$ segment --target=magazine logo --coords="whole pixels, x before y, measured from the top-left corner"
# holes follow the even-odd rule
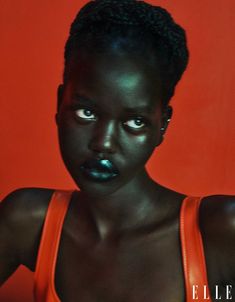
[[[219,301],[220,300],[224,299],[230,301],[228,300],[232,300],[232,289],[233,291],[232,285],[228,285],[224,286],[215,285],[214,290],[214,299]],[[210,299],[209,296],[209,290],[207,286],[205,284],[202,289],[197,285],[193,285],[192,290],[192,299],[200,301],[205,300],[205,301]]]

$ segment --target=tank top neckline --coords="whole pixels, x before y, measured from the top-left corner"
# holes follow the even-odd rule
[[[181,249],[183,260],[181,266],[183,266],[184,271],[185,287],[185,302],[192,301],[189,297],[190,275],[191,271],[188,269],[190,261],[186,261],[186,255],[188,255],[188,260],[190,260],[190,253],[185,250],[190,249],[190,243],[188,246],[186,238],[188,238],[187,231],[186,229],[184,235],[183,225],[185,224],[186,220],[183,214],[183,212],[189,203],[188,201],[193,198],[197,203],[196,207],[200,205],[201,198],[193,197],[186,196],[182,201],[180,206],[179,229],[179,234],[181,238]],[[67,197],[67,202],[65,206],[64,213],[62,220],[61,219],[59,230],[56,235],[56,244],[54,248],[53,255],[53,260],[50,272],[48,276],[49,277],[48,284],[52,294],[54,302],[61,302],[61,301],[56,291],[55,283],[56,279],[55,272],[56,274],[56,267],[58,260],[58,255],[64,221],[67,213],[68,213],[68,208],[72,198],[72,194],[77,191],[55,191],[53,194],[51,199],[55,200],[58,193],[63,193],[61,194],[67,193]],[[205,285],[208,285],[205,260],[202,239],[199,235],[200,245],[198,248],[201,259],[200,263],[201,271],[203,274],[202,280],[203,279]],[[39,270],[38,267],[40,261],[37,261],[36,270],[37,274]],[[210,296],[208,301],[208,302],[212,301]],[[37,279],[36,273],[34,278]],[[50,301],[52,300],[45,300],[45,302]],[[47,219],[47,213],[46,216]]]
[[[57,245],[56,250],[54,252],[53,266],[52,267],[50,279],[50,285],[54,298],[56,301],[57,302],[61,302],[61,301],[57,293],[55,285],[56,283],[56,275],[55,277],[56,268],[58,257],[59,248],[60,244],[61,238],[62,229],[61,229],[59,241]],[[181,203],[181,208],[184,202],[188,197],[185,197]],[[72,195],[74,191],[73,191],[70,198],[69,203],[71,202]],[[63,221],[63,223],[66,217],[66,214],[67,214],[68,210],[67,211],[64,217]],[[63,226],[62,227],[63,229]]]

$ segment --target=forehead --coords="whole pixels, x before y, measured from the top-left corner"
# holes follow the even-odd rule
[[[83,95],[100,103],[103,101],[110,102],[115,101],[119,103],[123,102],[130,107],[137,105],[146,105],[153,106],[160,102],[161,88],[161,81],[157,67],[149,64],[147,59],[140,56],[136,56],[128,54],[123,54],[111,52],[94,54],[95,53],[86,53],[84,50],[77,53],[75,58],[71,59],[68,69],[68,75],[66,85],[70,97],[75,94]]]

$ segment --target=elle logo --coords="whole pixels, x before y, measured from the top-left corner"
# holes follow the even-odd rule
[[[219,286],[217,285],[215,285],[214,299],[219,301],[219,300],[223,299],[228,300],[232,300],[232,285],[226,285],[225,287],[219,288]],[[200,289],[198,285],[193,285],[192,292],[192,299],[201,301],[204,300],[209,300],[209,291],[206,285],[202,286],[204,287]]]

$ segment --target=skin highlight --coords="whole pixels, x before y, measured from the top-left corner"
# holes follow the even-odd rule
[[[124,174],[127,179],[133,178],[133,173],[140,169],[143,176],[146,172],[144,167],[146,162],[162,138],[161,128],[166,122],[167,117],[162,118],[161,102],[159,98],[160,88],[157,83],[153,70],[145,71],[144,67],[141,72],[130,57],[119,57],[113,54],[109,58],[106,56],[97,56],[97,60],[90,62],[95,56],[90,56],[77,65],[77,72],[72,81],[65,84],[62,98],[57,120],[59,126],[59,134],[61,145],[62,155],[69,170],[71,169],[68,162],[73,160],[62,154],[66,152],[63,142],[64,136],[66,139],[71,136],[62,133],[68,129],[67,125],[70,116],[74,115],[74,120],[78,118],[78,125],[82,126],[75,128],[75,121],[73,129],[77,128],[77,137],[81,134],[87,146],[85,153],[88,157],[98,153],[112,158],[119,163],[121,168],[124,160],[123,152],[127,152],[127,157],[135,159],[139,161],[138,167],[133,169],[133,165],[127,165],[128,173]],[[85,120],[80,118],[74,113],[74,109],[81,109],[82,105],[92,111],[93,110],[97,117]],[[136,118],[141,118],[143,125],[138,128],[130,127]],[[135,76],[135,81],[127,90],[127,81],[132,80]],[[135,148],[146,150],[138,155]],[[110,70],[108,60],[112,60],[113,65]],[[153,84],[151,87],[147,81],[152,79]],[[80,162],[75,165],[72,162],[71,166],[79,166]],[[117,106],[122,103],[123,109]],[[94,133],[88,134],[95,128]],[[76,150],[70,154],[77,154]],[[75,143],[71,143],[75,149]],[[82,154],[79,158],[83,160]],[[105,193],[106,188],[102,188]],[[78,184],[77,180],[74,181]]]
[[[156,72],[150,69],[139,60],[133,60],[130,55],[120,56],[114,53],[97,56],[78,54],[78,58],[84,58],[78,61],[74,74],[71,74],[71,80],[66,83],[65,87],[59,87],[64,90],[60,92],[57,121],[61,151],[65,164],[77,185],[82,189],[82,194],[88,198],[90,206],[103,213],[107,212],[106,219],[117,222],[117,217],[126,217],[126,221],[135,221],[135,211],[140,212],[140,209],[146,209],[150,213],[147,203],[151,204],[150,198],[146,192],[146,188],[157,191],[156,185],[148,175],[145,168],[145,164],[156,147],[160,143],[162,136],[161,128],[165,121],[166,117],[162,118],[161,100],[159,98],[160,82],[156,77]],[[99,156],[111,159],[120,171],[120,175],[115,179],[107,184],[92,182],[83,177],[79,171],[79,167],[85,159]],[[78,111],[88,108],[91,118],[78,117]],[[135,125],[135,119],[142,119],[140,127]],[[113,62],[111,69],[109,62]],[[146,216],[142,211],[141,216]],[[99,228],[104,229],[104,225]]]
[[[149,64],[148,57],[115,48],[105,48],[100,53],[90,52],[85,46],[73,49],[73,55],[67,59],[65,82],[58,87],[58,102],[56,118],[61,155],[67,169],[80,191],[75,191],[64,222],[54,279],[55,289],[62,302],[113,301],[134,302],[185,301],[185,293],[179,232],[179,212],[185,195],[171,190],[162,186],[151,179],[146,170],[145,165],[151,155],[161,143],[172,114],[172,109],[162,98],[164,87],[161,69],[158,65]],[[38,250],[44,221],[49,203],[54,189],[24,188],[11,193],[0,205],[0,285],[15,271],[21,263],[35,272]],[[203,199],[200,210],[199,221],[204,243],[209,286],[212,291],[215,285],[231,284],[235,281],[234,243],[235,231],[234,224],[235,196],[210,196]],[[81,167],[98,174],[110,172],[101,161],[110,161],[118,175],[103,182],[88,176]]]

